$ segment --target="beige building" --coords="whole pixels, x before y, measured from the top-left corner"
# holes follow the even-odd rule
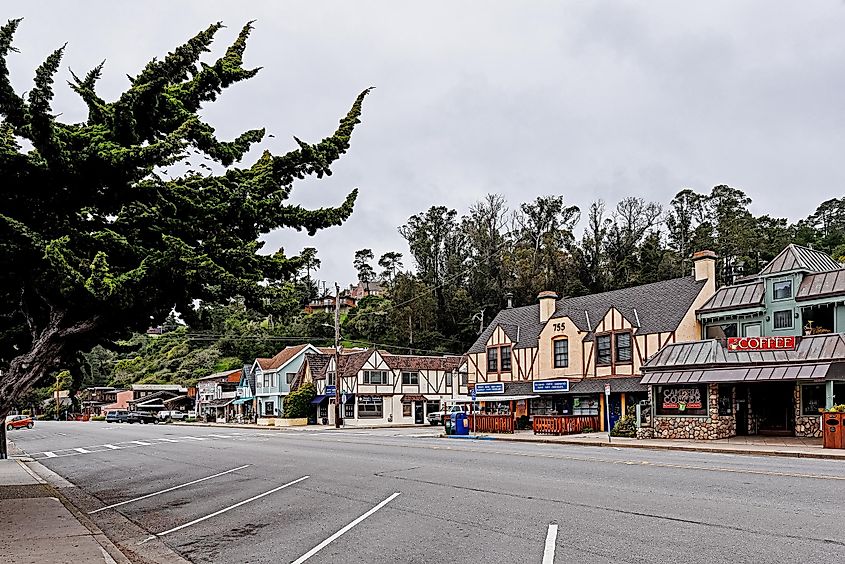
[[[513,413],[517,416],[554,414],[600,416],[602,430],[606,420],[604,390],[607,383],[611,388],[609,407],[612,425],[624,413],[626,406],[647,397],[647,387],[641,384],[640,367],[666,344],[700,339],[701,327],[695,313],[715,292],[715,253],[704,251],[695,255],[695,271],[691,276],[608,292],[571,298],[560,298],[553,292],[541,292],[536,305],[502,310],[468,351],[468,377],[486,411]]]

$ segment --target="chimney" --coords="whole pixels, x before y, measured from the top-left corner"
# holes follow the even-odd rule
[[[715,292],[716,276],[716,260],[717,256],[715,252],[708,250],[702,250],[693,254],[694,272],[696,281],[707,280],[713,291]]]
[[[558,294],[553,291],[543,291],[538,294],[539,306],[539,319],[541,323],[544,323],[550,319],[554,313],[556,306],[556,301],[558,298]]]
[[[508,291],[505,295],[506,300],[507,304],[506,308],[508,309],[512,309],[513,307],[512,299],[513,297],[513,293]]]

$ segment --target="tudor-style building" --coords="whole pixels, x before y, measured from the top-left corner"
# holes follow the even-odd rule
[[[318,393],[313,401],[316,423],[334,424],[334,386],[339,386],[341,393],[346,396],[343,417],[344,423],[366,425],[395,423],[424,424],[428,414],[440,410],[445,401],[459,399],[468,400],[466,373],[460,370],[464,358],[457,356],[432,356],[398,355],[375,349],[343,351],[338,357],[339,371],[335,369],[335,356],[328,354],[307,354],[296,383],[313,381]]]
[[[648,388],[640,383],[640,368],[647,359],[668,343],[698,339],[702,330],[695,312],[715,294],[715,254],[709,251],[696,252],[694,274],[690,276],[597,294],[570,298],[560,298],[553,292],[541,292],[536,305],[501,310],[468,351],[468,377],[486,411],[510,412],[516,415],[600,415],[602,430],[606,422],[604,392],[606,383],[611,387],[610,404],[611,426],[622,415],[626,406],[645,398]]]

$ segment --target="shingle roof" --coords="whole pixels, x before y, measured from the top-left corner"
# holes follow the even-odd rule
[[[342,377],[349,377],[356,376],[370,357],[376,350],[366,350],[358,352],[342,354],[338,357],[339,371]]]
[[[837,333],[801,337],[795,350],[787,351],[758,351],[744,352],[730,351],[717,340],[710,340],[667,344],[642,367],[643,372],[673,367],[681,369],[697,366],[725,366],[749,364],[809,362],[820,361],[845,361],[845,335]]]
[[[817,273],[805,276],[802,281],[796,294],[797,301],[845,295],[845,269],[840,268],[834,271]]]
[[[379,351],[385,363],[389,368],[397,370],[432,370],[447,371],[456,370],[460,364],[463,357],[459,356],[444,356],[440,357],[434,356],[394,355],[384,351]]]
[[[716,312],[734,309],[754,307],[758,306],[762,307],[764,303],[765,287],[763,281],[759,281],[749,284],[744,284],[732,286],[724,286],[718,289],[714,295],[698,310],[698,313],[703,313]]]
[[[669,332],[677,328],[705,284],[704,280],[698,281],[692,276],[663,281],[591,295],[556,300],[556,308],[552,318],[568,317],[580,330],[588,333],[586,339],[591,338],[591,330],[613,306],[627,319],[636,326],[639,318],[638,334]],[[522,307],[501,310],[468,351],[470,353],[484,352],[487,341],[497,326],[501,326],[515,344],[513,348],[525,348],[536,347],[544,325],[539,321],[539,304]],[[517,339],[517,325],[519,330]]]
[[[768,264],[761,270],[760,275],[768,275],[797,270],[813,272],[822,272],[834,270],[841,268],[842,266],[825,253],[794,244],[790,244]]]
[[[284,349],[271,358],[259,358],[257,361],[262,370],[274,370],[279,368],[288,362],[309,345],[307,343],[293,346],[289,346]]]

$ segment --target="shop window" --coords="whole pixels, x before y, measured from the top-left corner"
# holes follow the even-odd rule
[[[596,361],[597,365],[610,365],[612,357],[611,352],[611,336],[609,335],[596,336]]]
[[[725,340],[732,337],[737,337],[737,323],[727,323],[725,324],[718,324],[708,325],[706,329],[706,338],[709,339]]]
[[[328,416],[328,406],[326,403],[322,403],[319,408],[320,414],[320,418],[327,418]]]
[[[411,417],[412,415],[412,403],[408,401],[403,401],[402,404],[402,413],[403,417]]]
[[[440,411],[440,400],[432,400],[426,402],[425,409],[425,414],[435,413]]]
[[[773,300],[783,300],[788,299],[792,297],[792,280],[784,280],[782,281],[777,281],[773,283]]]
[[[383,418],[383,398],[380,396],[358,396],[358,415],[359,419],[370,418]]]
[[[388,376],[387,371],[379,370],[365,370],[363,376],[363,383],[370,385],[383,385],[388,384]]]
[[[616,347],[616,362],[621,363],[628,363],[632,362],[632,338],[631,333],[615,333]]]
[[[718,394],[718,412],[719,416],[729,416],[733,415],[733,385],[725,385],[723,384],[718,387],[719,396]]]
[[[557,339],[553,341],[554,368],[564,368],[568,367],[568,339],[564,338],[562,339]]]
[[[845,382],[834,382],[833,387],[833,405],[838,405],[845,404]]]
[[[661,415],[696,416],[707,415],[707,385],[693,385],[691,386],[656,386],[656,414]]]
[[[354,408],[355,404],[351,401],[344,404],[344,419],[354,419]]]
[[[402,372],[402,385],[419,385],[419,372]]]
[[[536,398],[538,399],[531,399],[529,411],[530,415],[550,415],[553,408],[553,402],[551,398]]]
[[[487,349],[487,372],[498,372],[498,348],[494,347]]]
[[[507,372],[511,370],[511,350],[510,346],[500,347],[501,365],[501,372]]]
[[[825,384],[801,385],[801,414],[807,416],[819,416],[819,409],[825,408],[826,399],[825,394]]]
[[[576,396],[572,398],[573,404],[572,415],[599,415],[599,401],[598,396]]]
[[[781,310],[779,311],[775,311],[773,315],[773,325],[774,329],[791,329],[793,326],[793,312],[790,310]]]

